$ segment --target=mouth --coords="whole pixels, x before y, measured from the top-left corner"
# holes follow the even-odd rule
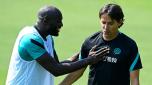
[[[57,32],[60,32],[60,28],[59,29],[58,27]]]
[[[110,35],[110,33],[106,31],[103,31],[104,35]]]

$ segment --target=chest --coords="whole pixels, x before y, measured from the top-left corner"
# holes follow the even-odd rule
[[[102,61],[102,62],[116,64],[128,64],[128,62],[130,55],[130,50],[129,46],[125,43],[123,43],[120,41],[119,41],[115,40],[117,41],[107,42],[103,42],[99,41],[89,44],[92,46],[88,47],[88,51],[95,45],[97,45],[97,49],[95,50],[97,50],[102,47],[105,46],[106,46],[110,47],[110,51],[109,54],[107,54],[103,60]]]

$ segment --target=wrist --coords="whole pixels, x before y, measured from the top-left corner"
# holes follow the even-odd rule
[[[86,58],[85,61],[88,65],[92,64],[93,62],[93,58]]]

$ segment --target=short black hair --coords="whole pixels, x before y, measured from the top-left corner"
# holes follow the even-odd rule
[[[111,3],[109,4],[108,4],[101,8],[99,12],[99,17],[100,19],[102,15],[106,13],[112,18],[110,19],[113,19],[117,21],[117,22],[121,22],[119,21],[124,20],[124,15],[122,9],[119,5]],[[122,23],[120,27],[124,24]]]
[[[40,9],[38,13],[38,19],[41,20],[51,20],[58,19],[62,19],[62,15],[61,11],[57,8],[53,6],[45,6],[41,8]]]

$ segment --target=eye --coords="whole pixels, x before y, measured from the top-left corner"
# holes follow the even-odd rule
[[[104,21],[102,21],[102,24],[106,24],[106,22]]]
[[[114,24],[114,22],[110,22],[107,24],[112,25]]]

